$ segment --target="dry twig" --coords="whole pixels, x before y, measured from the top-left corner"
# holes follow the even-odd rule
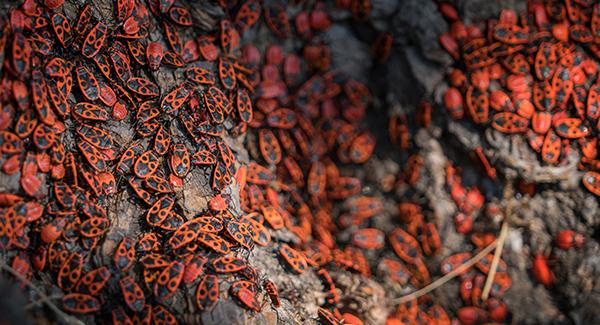
[[[406,303],[407,302],[420,297],[432,291],[441,286],[450,280],[459,275],[471,267],[492,251],[496,247],[498,240],[496,240],[482,250],[466,262],[461,265],[447,274],[431,283],[425,287],[407,295],[398,298],[393,300],[393,303],[398,304]]]
[[[487,278],[483,289],[481,298],[484,301],[488,299],[495,276],[502,252],[504,243],[506,239],[508,232],[508,225],[512,212],[512,203],[510,197],[512,194],[512,188],[511,183],[507,181],[504,188],[503,199],[506,204],[503,221],[498,239],[496,248]]]

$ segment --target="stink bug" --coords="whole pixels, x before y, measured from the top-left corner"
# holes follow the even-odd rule
[[[292,270],[299,274],[303,273],[308,269],[308,265],[303,255],[297,251],[286,244],[282,244],[279,250],[279,254],[283,257],[283,259]]]
[[[263,158],[267,163],[272,164],[277,164],[281,161],[282,155],[281,148],[274,134],[271,130],[265,129],[261,129],[259,133],[259,145]]]
[[[82,53],[85,57],[90,58],[95,57],[102,48],[107,35],[108,29],[106,25],[102,22],[98,22],[90,31],[84,42],[82,46]]]
[[[197,307],[201,310],[206,310],[210,308],[218,301],[219,297],[219,284],[218,277],[214,275],[205,275],[198,285],[195,295]]]
[[[163,49],[162,45],[158,42],[149,42],[146,49],[146,55],[147,61],[149,65],[152,70],[158,70],[159,67],[164,55]]]
[[[582,180],[583,184],[586,189],[592,193],[597,196],[600,196],[600,173],[593,171],[588,171],[583,175]]]
[[[100,302],[97,299],[90,295],[78,293],[72,293],[65,295],[62,299],[62,304],[64,309],[69,312],[77,314],[88,314],[96,312],[100,310],[101,306]]]
[[[118,245],[113,258],[116,268],[121,271],[127,271],[133,264],[135,256],[135,252],[134,245],[133,241],[128,237],[124,237]]]
[[[74,289],[75,292],[92,295],[93,296],[97,295],[104,287],[110,278],[111,274],[107,267],[103,266],[88,272],[84,275],[81,278]]]
[[[88,100],[93,101],[99,98],[100,91],[99,86],[98,80],[96,78],[89,70],[85,65],[81,65],[76,68],[76,73],[78,84],[83,94]]]
[[[230,256],[225,256],[214,259],[212,263],[212,266],[215,271],[219,273],[228,273],[237,272],[247,267],[246,263],[243,259],[237,258]]]
[[[145,151],[136,161],[134,167],[134,171],[137,176],[142,179],[147,178],[155,173],[159,165],[159,161],[157,157],[153,151]]]
[[[127,87],[133,92],[139,95],[144,96],[151,97],[155,97],[159,95],[159,90],[158,86],[149,80],[144,78],[138,77],[131,77],[127,82]]]
[[[149,224],[153,226],[157,226],[161,224],[168,216],[173,206],[175,201],[171,198],[166,196],[156,201],[148,211],[146,215],[146,220]]]
[[[189,153],[187,149],[184,144],[174,144],[171,149],[170,154],[169,165],[174,174],[182,178],[186,176],[190,169],[190,158]]]
[[[184,271],[184,264],[178,261],[174,261],[161,272],[157,279],[155,284],[153,293],[159,300],[164,301],[170,298],[178,287],[183,277]]]
[[[556,123],[555,130],[558,135],[565,138],[572,139],[582,138],[588,135],[590,131],[588,127],[586,127],[580,119],[576,118],[566,118],[557,121]]]
[[[145,305],[145,299],[144,292],[131,276],[124,276],[119,282],[119,286],[123,295],[126,304],[132,311],[137,312],[141,312]]]
[[[80,279],[83,267],[83,256],[78,253],[73,253],[64,263],[61,267],[57,278],[57,282],[60,288],[64,290],[69,290],[75,286]]]
[[[584,239],[583,235],[572,230],[561,230],[556,236],[555,240],[557,247],[561,248],[566,250],[575,247],[579,248],[584,244]]]
[[[235,23],[238,28],[242,32],[251,27],[257,22],[260,17],[261,7],[260,1],[254,0],[248,0],[243,3],[236,14],[235,19]]]

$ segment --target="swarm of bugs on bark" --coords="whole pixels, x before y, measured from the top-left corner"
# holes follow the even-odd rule
[[[345,136],[340,136],[348,162],[366,162],[374,149],[374,141],[368,133],[359,134],[356,125],[370,100],[366,86],[328,71],[328,48],[322,43],[304,47],[304,61],[296,54],[284,55],[278,46],[268,48],[264,63],[256,46],[240,47],[240,34],[261,20],[280,38],[290,37],[292,26],[283,6],[275,4],[263,7],[260,1],[248,1],[241,4],[220,3],[228,17],[220,21],[215,32],[185,40],[180,31],[194,25],[190,11],[174,1],[115,0],[114,24],[95,17],[90,3],[81,6],[76,17],[67,17],[62,9],[63,1],[28,1],[11,10],[0,41],[5,57],[2,73],[2,172],[8,175],[20,174],[18,191],[1,193],[2,212],[0,238],[3,249],[13,252],[11,265],[26,281],[39,272],[49,272],[63,291],[61,308],[68,313],[97,315],[101,319],[108,313],[113,323],[178,323],[167,306],[177,290],[183,286],[194,287],[196,308],[207,311],[221,298],[220,283],[223,277],[234,278],[228,294],[246,308],[259,312],[262,306],[257,296],[263,287],[275,308],[281,306],[276,283],[258,278],[258,271],[248,264],[243,254],[255,245],[273,245],[286,268],[299,274],[320,264],[286,243],[272,243],[269,228],[275,230],[286,227],[300,236],[310,231],[310,219],[290,217],[298,210],[309,212],[302,195],[309,194],[315,207],[326,199],[326,173],[336,169],[323,158],[334,143],[327,143],[316,132],[335,132],[345,126]],[[146,213],[138,218],[147,231],[138,238],[125,237],[118,243],[110,265],[102,265],[90,258],[111,226],[103,202],[124,188],[133,192]],[[205,213],[189,218],[183,217],[176,194],[193,167],[211,171],[211,187],[215,195]],[[242,136],[249,127],[258,131],[258,144],[265,165],[239,166],[222,135]],[[330,26],[329,16],[317,8],[296,18],[297,34],[307,39]],[[227,197],[219,193],[234,180],[240,185],[245,215],[233,215],[228,209]],[[130,123],[136,131],[133,142],[117,148],[108,127],[110,123]],[[164,67],[178,71],[185,81],[162,93],[152,72]],[[322,103],[326,114],[338,114],[338,106],[346,108],[348,121],[314,127]],[[339,197],[356,192],[361,188],[354,178],[341,178],[327,189]],[[284,207],[278,195],[269,186],[275,183],[285,192],[295,188],[295,206]],[[310,157],[312,164],[306,178],[292,155],[282,157],[283,148],[289,152],[297,146],[296,157]],[[349,208],[369,207],[373,212],[360,212],[363,219],[377,210],[377,202],[365,197]],[[148,27],[157,21],[166,42],[150,41]],[[367,272],[364,265],[354,265],[351,252],[338,252],[346,265]],[[307,82],[298,78],[304,63],[315,73]],[[269,166],[276,165],[290,175],[277,178]],[[70,131],[74,141],[63,141]],[[334,284],[323,269],[323,278]],[[330,316],[325,308],[321,316]]]
[[[455,68],[448,72],[448,81],[451,87],[444,93],[444,104],[450,116],[455,119],[469,118],[474,123],[483,127],[491,127],[505,134],[521,134],[525,136],[532,150],[539,153],[542,161],[550,166],[563,164],[572,149],[578,148],[581,156],[579,166],[585,173],[582,179],[583,186],[593,194],[600,195],[597,153],[597,138],[596,131],[600,114],[598,94],[600,90],[597,80],[600,31],[600,6],[593,1],[527,1],[527,12],[520,14],[510,9],[503,9],[498,19],[487,21],[484,29],[464,24],[449,3],[440,3],[441,12],[450,24],[449,31],[440,36],[440,43],[456,62]]]
[[[177,290],[191,291],[197,312],[210,311],[220,299],[232,299],[249,312],[261,312],[266,296],[273,308],[279,308],[286,297],[278,293],[278,285],[248,263],[247,254],[255,245],[271,248],[285,271],[298,275],[313,270],[322,282],[326,297],[314,318],[326,324],[363,324],[356,311],[344,309],[331,271],[343,270],[371,278],[375,268],[393,283],[421,288],[431,283],[431,274],[450,273],[474,255],[467,251],[446,257],[436,271],[428,269],[426,258],[438,254],[443,244],[434,222],[425,218],[419,203],[398,202],[399,225],[387,233],[370,225],[369,220],[384,210],[382,199],[364,194],[361,179],[341,172],[342,166],[359,166],[369,160],[376,147],[375,137],[361,124],[372,101],[370,88],[331,69],[330,49],[321,34],[333,24],[324,3],[316,2],[291,17],[278,2],[246,1],[218,1],[226,16],[215,30],[187,39],[195,20],[187,7],[173,0],[116,0],[110,21],[98,18],[89,4],[81,4],[75,17],[66,17],[62,0],[28,0],[10,11],[0,40],[3,56],[0,93],[0,161],[3,174],[19,176],[18,190],[0,193],[0,247],[10,253],[10,265],[25,281],[46,272],[63,292],[59,307],[67,313],[96,317],[97,321],[119,324],[176,324],[182,321],[170,306]],[[584,187],[600,196],[595,130],[600,100],[595,82],[597,43],[600,38],[600,5],[582,1],[530,2],[529,12],[521,16],[504,9],[498,21],[490,21],[484,30],[463,24],[450,3],[439,2],[440,12],[452,23],[450,31],[439,39],[458,65],[449,75],[450,88],[443,97],[450,118],[470,117],[476,124],[489,125],[504,133],[524,133],[547,164],[558,164],[569,152],[571,139],[580,144]],[[460,295],[465,305],[456,315],[463,324],[507,321],[508,309],[501,299],[512,283],[503,260],[497,268],[490,299],[482,302],[481,291],[492,261],[491,253],[461,275]],[[138,238],[122,237],[107,265],[92,258],[113,224],[106,211],[106,200],[124,190],[132,192],[144,213],[136,217],[144,230]],[[470,237],[477,250],[496,240],[493,234],[471,232],[474,213],[497,213],[476,187],[464,188],[458,169],[449,164],[446,170],[446,187],[460,210],[454,220],[457,231]],[[440,305],[426,296],[393,307],[386,321],[388,325],[422,323],[451,324],[453,320]],[[178,194],[194,168],[209,173],[212,198],[203,214],[185,217]],[[277,40],[296,38],[302,46],[289,52],[275,41],[262,51],[253,44],[240,44],[244,32],[263,23]],[[404,150],[411,146],[407,117],[394,115],[389,122],[390,140]],[[369,0],[337,0],[335,8],[349,11],[356,21],[367,20],[371,8]],[[380,33],[372,43],[373,59],[383,63],[390,55],[393,39],[390,33]],[[412,186],[420,178],[423,159],[414,153],[397,179]],[[252,160],[242,166],[223,138],[245,136]],[[558,248],[581,247],[585,238],[570,230],[562,230],[555,241]],[[535,258],[533,275],[544,285],[552,285],[553,275],[541,254]],[[113,140],[113,124],[130,125],[135,131],[134,139],[122,147]],[[154,73],[160,69],[172,69],[183,81],[162,91]],[[231,184],[238,184],[242,214],[232,213],[224,190]],[[418,108],[416,125],[428,128],[433,107],[425,103]],[[387,249],[396,254],[373,263],[365,255]],[[298,238],[291,242],[272,237],[274,231],[286,229]],[[475,152],[491,178],[495,171],[479,147]],[[158,25],[164,40],[150,41],[149,26]],[[352,229],[350,241],[340,242],[335,235],[344,229]]]

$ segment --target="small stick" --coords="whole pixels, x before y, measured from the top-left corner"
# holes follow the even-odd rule
[[[499,236],[497,240],[498,243],[495,251],[487,278],[483,289],[481,298],[484,302],[488,299],[495,276],[500,259],[503,250],[503,246],[507,236],[508,232],[508,221],[512,212],[512,205],[510,200],[510,196],[512,192],[512,188],[509,182],[505,186],[504,194],[504,198],[503,198],[506,203],[504,218]]]
[[[484,286],[481,297],[483,301],[487,300],[490,292],[497,269],[502,252],[504,243],[508,233],[508,223],[505,218],[503,222],[500,234],[497,240],[496,250],[495,250],[489,273]]]
[[[401,304],[412,300],[420,297],[434,290],[460,274],[468,269],[478,262],[484,257],[488,254],[496,247],[498,240],[494,240],[491,244],[486,247],[477,254],[454,270],[446,274],[442,277],[436,280],[425,287],[407,295],[398,298],[393,300],[393,303],[397,304]]]
[[[62,295],[54,295],[56,296],[52,296],[40,297],[40,299],[31,302],[26,305],[25,305],[24,309],[27,310],[31,309],[37,306],[38,305],[43,303],[49,300],[59,299],[63,297]]]
[[[53,303],[51,302],[49,297],[46,295],[38,288],[21,274],[8,265],[4,263],[0,263],[0,268],[6,271],[17,278],[19,280],[24,283],[33,290],[41,297],[40,301],[43,302],[62,319],[65,323],[69,324],[80,325],[85,325],[84,323],[77,319],[65,313],[61,310]]]

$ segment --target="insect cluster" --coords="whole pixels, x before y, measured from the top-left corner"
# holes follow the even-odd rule
[[[62,309],[75,314],[111,315],[113,323],[174,324],[178,322],[167,306],[179,287],[194,286],[197,309],[207,309],[219,299],[219,274],[239,273],[251,281],[236,281],[230,293],[247,307],[258,310],[256,273],[239,254],[252,248],[255,241],[265,245],[269,234],[258,215],[241,217],[228,211],[227,195],[220,194],[239,174],[233,152],[221,137],[228,133],[241,135],[252,118],[253,70],[238,61],[239,29],[260,16],[260,4],[254,0],[244,4],[232,21],[222,18],[216,31],[195,37],[192,33],[193,18],[189,10],[174,1],[147,1],[119,0],[114,2],[114,16],[100,20],[98,9],[88,3],[78,8],[76,16],[70,18],[61,1],[26,0],[20,7],[12,9],[3,27],[1,46],[3,50],[1,134],[2,173],[19,179],[13,190],[1,193],[0,243],[3,249],[14,252],[11,265],[27,280],[36,272],[49,272],[63,291]],[[115,218],[107,214],[106,201],[128,190],[145,213],[135,217],[145,232],[138,238],[122,237],[109,265],[93,258]],[[210,174],[209,190],[215,194],[206,213],[185,218],[177,193],[195,168]],[[157,74],[168,70],[183,81],[179,84],[159,84]],[[273,298],[277,296],[276,286],[267,280],[265,286]],[[164,41],[151,41],[151,33],[159,33]],[[133,128],[134,134],[126,136],[118,130]]]
[[[109,20],[91,2],[73,10],[58,0],[28,0],[10,11],[0,41],[3,57],[0,84],[0,161],[3,177],[13,180],[0,195],[0,247],[10,255],[11,267],[28,281],[45,272],[62,292],[60,307],[66,312],[117,324],[176,324],[184,320],[175,307],[187,293],[192,311],[211,311],[220,299],[232,299],[249,313],[260,312],[268,300],[274,309],[295,301],[271,279],[249,263],[249,254],[257,245],[277,258],[281,270],[295,276],[315,272],[324,290],[316,318],[326,324],[362,324],[359,313],[344,302],[336,283],[336,272],[349,272],[407,288],[421,288],[431,283],[431,275],[453,272],[474,255],[466,251],[436,261],[443,247],[434,216],[421,203],[392,198],[398,217],[390,228],[380,229],[373,218],[386,212],[390,198],[375,194],[361,173],[376,150],[376,137],[365,126],[365,117],[374,100],[368,86],[333,69],[327,33],[334,22],[328,10],[348,11],[353,20],[367,23],[371,8],[369,0],[302,3],[292,12],[278,1],[217,1],[221,14],[208,32],[199,27],[191,7],[174,0],[116,0]],[[529,2],[528,13],[519,16],[512,10],[503,10],[499,20],[489,20],[485,34],[477,27],[464,25],[449,2],[438,2],[441,13],[452,25],[439,40],[456,62],[448,77],[451,86],[444,95],[444,105],[452,119],[468,117],[477,124],[506,133],[523,133],[546,164],[561,164],[575,140],[580,145],[585,188],[600,196],[596,130],[600,104],[595,55],[600,34],[600,5],[582,1]],[[512,284],[505,261],[500,260],[488,300],[482,301],[482,290],[493,259],[491,253],[460,275],[460,296],[464,304],[456,316],[464,324],[507,321],[509,313],[502,297]],[[453,219],[457,233],[469,235],[473,246],[480,250],[496,240],[492,233],[473,231],[474,217],[501,213],[475,186],[464,187],[458,167],[446,165],[446,188],[459,211]],[[450,324],[453,318],[428,295],[402,304],[389,303],[388,325],[422,323]],[[137,238],[112,232],[118,218],[107,204],[127,192],[141,213],[129,216],[142,231]],[[416,153],[409,156],[399,175],[390,176],[388,192],[395,186],[417,187],[423,172],[424,158]],[[209,199],[204,212],[192,214],[186,209],[182,190],[198,177],[204,177]],[[406,114],[389,118],[389,139],[402,150],[411,149],[411,128]],[[371,52],[375,61],[383,64],[391,54],[393,35],[383,32],[374,37]],[[556,236],[556,246],[563,249],[583,246],[583,235],[565,229]],[[533,276],[548,286],[555,281],[543,255],[535,258]],[[414,126],[429,128],[433,107],[425,101],[416,111]],[[247,31],[268,31],[271,42],[263,46],[243,42]],[[491,179],[497,174],[480,147],[473,151]],[[247,163],[236,160],[234,143],[243,141],[250,155]],[[110,259],[101,259],[106,240],[118,240]]]
[[[0,246],[11,252],[13,268],[27,281],[40,271],[49,273],[63,292],[61,307],[71,314],[89,315],[118,324],[179,323],[169,307],[180,287],[194,292],[195,308],[208,311],[223,295],[221,282],[227,278],[229,295],[249,310],[261,311],[261,286],[275,307],[282,305],[275,282],[261,279],[244,255],[256,245],[272,247],[285,267],[297,274],[316,267],[328,291],[327,305],[318,314],[336,324],[342,316],[335,307],[339,300],[335,286],[324,266],[334,264],[369,276],[370,270],[360,249],[380,248],[383,240],[377,229],[362,229],[353,235],[354,246],[335,250],[335,225],[330,214],[334,200],[355,196],[346,206],[345,225],[359,224],[383,209],[380,200],[360,195],[361,185],[357,178],[341,176],[333,159],[335,155],[342,163],[364,163],[374,151],[375,138],[358,126],[371,99],[366,86],[329,70],[329,48],[318,36],[332,24],[318,3],[312,10],[298,14],[293,22],[297,36],[304,41],[302,56],[285,52],[277,45],[268,46],[263,57],[254,45],[240,46],[240,34],[261,21],[280,39],[294,34],[284,6],[252,0],[240,4],[220,3],[228,18],[220,20],[215,31],[194,35],[192,14],[187,8],[172,0],[149,1],[115,0],[112,19],[100,19],[98,9],[89,3],[79,7],[76,15],[63,7],[63,0],[29,0],[11,10],[0,40],[3,51],[1,133],[2,173],[19,178],[14,189],[1,193]],[[108,265],[94,258],[115,220],[107,213],[106,201],[127,190],[145,212],[137,217],[144,233],[137,238],[121,237]],[[178,194],[192,172],[210,173],[210,189],[215,194],[204,214],[186,217]],[[255,160],[241,167],[223,137],[244,135],[249,128]],[[230,195],[222,193],[234,180],[239,186],[244,216],[229,210]],[[303,240],[299,244],[271,242],[271,230],[286,228]],[[164,70],[174,74],[181,83],[165,85],[158,76]],[[351,3],[354,16],[364,15],[368,2],[355,1]],[[385,36],[374,49],[387,56],[391,38]],[[134,135],[121,134],[121,128],[132,127]],[[152,41],[154,32],[164,41]]]
[[[455,67],[447,75],[450,86],[443,96],[444,105],[449,115],[455,119],[469,118],[472,122],[483,127],[491,127],[500,132],[508,134],[522,134],[535,152],[539,153],[542,161],[549,165],[565,164],[573,145],[579,148],[580,156],[579,168],[586,172],[581,179],[585,188],[596,195],[600,195],[597,156],[597,131],[600,114],[599,85],[597,80],[600,31],[600,5],[593,1],[527,1],[527,11],[519,15],[513,9],[504,9],[498,18],[486,21],[484,30],[472,25],[465,25],[458,16],[455,9],[447,2],[439,3],[440,11],[450,24],[449,31],[440,36],[439,42],[455,61]]]

